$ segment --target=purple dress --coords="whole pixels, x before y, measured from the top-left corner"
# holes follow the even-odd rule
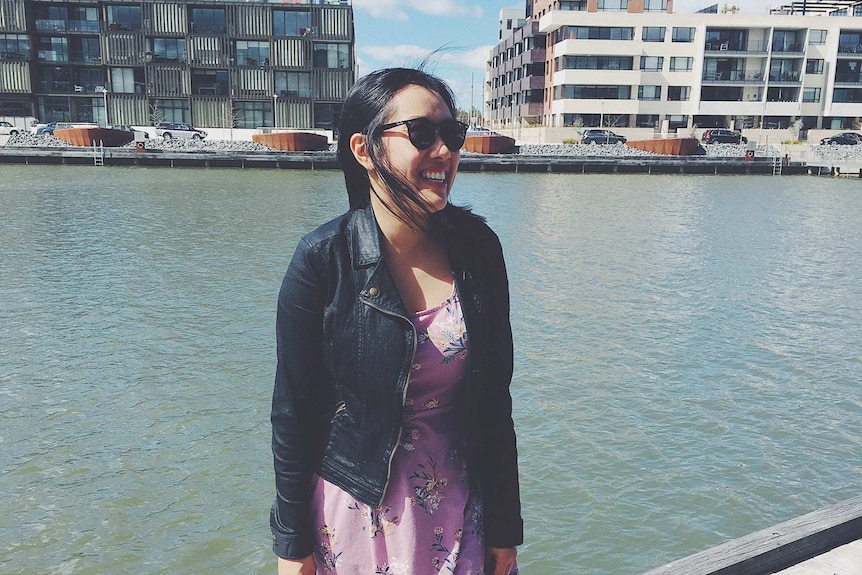
[[[439,306],[413,314],[412,319],[419,339],[408,384],[400,442],[395,451],[388,485],[382,505],[376,509],[360,503],[341,489],[316,476],[312,504],[316,543],[314,553],[319,575],[420,575],[433,574],[482,575],[484,556],[481,499],[471,490],[466,462],[466,447],[462,424],[463,393],[469,366],[467,335],[457,294],[453,291],[449,299]]]

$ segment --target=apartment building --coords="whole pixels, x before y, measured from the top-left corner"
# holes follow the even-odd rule
[[[353,12],[349,0],[293,0],[280,2],[116,0],[0,0],[0,117],[36,117],[42,122],[60,121],[151,125],[159,121],[187,122],[204,127],[253,128],[278,124],[285,127],[332,129],[347,92],[355,81]]]
[[[546,35],[546,78],[540,123],[546,126],[597,126],[653,128],[664,131],[709,127],[746,127],[787,128],[800,119],[804,128],[847,129],[858,127],[862,109],[862,18],[793,14],[673,13],[670,2],[623,0],[549,1],[533,1],[533,14],[538,17],[537,33]],[[534,118],[518,119],[517,98],[494,98],[493,90],[488,103],[496,127],[522,126],[537,123]],[[501,77],[492,55],[489,65],[489,84]]]

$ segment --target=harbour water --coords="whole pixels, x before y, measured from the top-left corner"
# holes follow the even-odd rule
[[[453,198],[486,216],[504,243],[510,275],[517,364],[513,388],[527,537],[519,558],[524,575],[559,573],[633,575],[717,544],[862,493],[862,195],[857,180],[799,177],[461,174]],[[0,574],[273,574],[274,558],[269,549],[268,511],[273,493],[268,419],[274,360],[274,305],[280,279],[299,236],[347,207],[339,172],[3,166],[0,173]]]

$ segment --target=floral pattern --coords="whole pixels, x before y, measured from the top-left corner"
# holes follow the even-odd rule
[[[468,370],[469,344],[457,294],[452,296],[440,306],[415,314],[413,318],[418,343],[409,380],[400,440],[392,461],[388,486],[382,506],[373,509],[355,500],[336,486],[317,477],[312,508],[318,526],[316,559],[319,572],[328,575],[351,575],[358,573],[381,575],[482,575],[484,559],[481,500],[470,488],[467,464],[464,454],[462,389]]]

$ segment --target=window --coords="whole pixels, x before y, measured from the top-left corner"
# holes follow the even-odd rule
[[[821,92],[821,88],[804,88],[802,101],[806,103],[816,103],[820,102]]]
[[[196,95],[226,95],[229,93],[228,74],[227,70],[197,70],[193,69],[191,74],[192,88],[192,93]]]
[[[858,88],[835,88],[833,98],[833,102],[838,103],[862,103],[862,89]]]
[[[693,67],[693,57],[670,57],[670,71],[691,71]]]
[[[152,40],[153,62],[185,62],[186,58],[186,39],[156,38]]]
[[[827,30],[810,30],[809,35],[809,39],[808,43],[812,45],[821,45],[826,43],[827,35]]]
[[[690,98],[690,86],[668,86],[668,101],[688,101]]]
[[[188,122],[190,117],[188,100],[184,99],[156,99],[152,107],[152,111],[154,116],[161,118],[160,121],[175,123],[184,123]]]
[[[317,68],[350,68],[350,48],[348,44],[325,43],[314,43],[313,65]]]
[[[839,59],[835,64],[835,81],[843,83],[858,83],[862,82],[862,60]]]
[[[309,11],[305,10],[273,10],[273,34],[276,36],[302,36],[311,32],[311,15]]]
[[[276,91],[281,97],[288,98],[311,98],[310,79],[310,73],[306,72],[276,72],[275,77],[275,85]]]
[[[142,68],[110,68],[111,91],[115,93],[143,93],[144,89],[144,73]]]
[[[225,15],[225,10],[222,8],[190,8],[190,25],[192,33],[201,34],[222,34],[226,32]]]
[[[657,128],[659,125],[659,115],[655,114],[638,114],[636,117],[636,127],[641,128]]]
[[[644,0],[644,12],[667,12],[668,4],[667,0]]]
[[[560,0],[559,10],[564,11],[587,11],[587,0]]]
[[[684,128],[688,127],[688,117],[684,115],[665,115],[665,118],[668,122],[668,129],[675,130],[680,128]]]
[[[628,0],[598,0],[598,11],[617,11],[622,12],[627,11],[628,7]]]
[[[638,86],[638,100],[647,101],[657,101],[661,100],[662,86],[645,85],[647,86]]]
[[[695,32],[695,28],[691,27],[674,27],[672,30],[672,42],[687,42],[689,43],[694,41]]]
[[[567,55],[556,59],[556,70],[570,69],[593,70],[633,70],[633,57],[629,56],[577,56]]]
[[[254,41],[241,41],[237,40],[234,44],[236,59],[236,64],[240,66],[262,66],[269,65],[270,51],[270,47],[268,42]]]
[[[663,57],[649,56],[641,56],[640,61],[640,67],[641,71],[662,71],[663,67]]]
[[[69,7],[69,19],[67,27],[67,31],[82,32],[99,32],[99,24],[98,11],[96,7]]]
[[[314,128],[336,130],[340,119],[342,104],[328,103],[315,103],[313,111],[314,115]]]
[[[666,28],[664,27],[644,26],[642,30],[642,40],[645,42],[664,42],[665,38]]]
[[[841,31],[839,38],[839,53],[858,53],[861,45],[862,45],[862,32],[849,32]]]
[[[265,126],[269,126],[273,125],[273,103],[266,101],[235,101],[236,126],[234,127],[249,129]]]
[[[28,60],[30,51],[30,42],[27,35],[9,34],[0,34],[0,60]]]
[[[114,6],[110,5],[107,7],[108,15],[108,29],[113,30],[142,31],[142,11],[140,6]]]
[[[556,31],[556,43],[568,39],[626,40],[632,40],[634,36],[634,28],[628,27],[597,27],[575,26],[564,26]]]
[[[822,74],[824,66],[824,59],[806,59],[806,74]]]
[[[37,59],[41,61],[52,62],[68,62],[69,58],[68,42],[67,38],[53,37],[37,37],[36,41]]]
[[[559,85],[554,87],[554,99],[595,99],[600,100],[604,99],[608,100],[613,99],[631,99],[631,86],[615,85]]]

